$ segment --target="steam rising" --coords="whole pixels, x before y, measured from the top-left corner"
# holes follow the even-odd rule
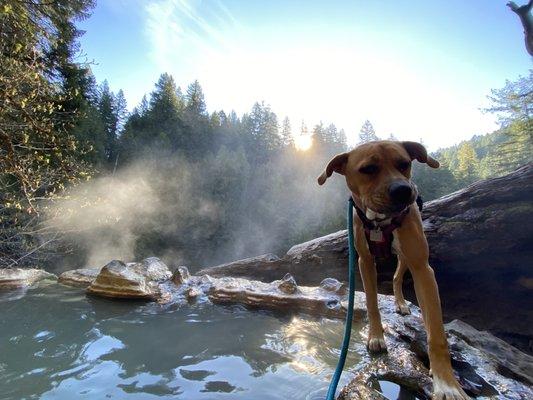
[[[308,154],[281,156],[257,170],[250,169],[242,150],[228,150],[222,147],[216,155],[199,162],[191,162],[175,156],[155,156],[138,159],[111,176],[97,178],[71,190],[67,198],[55,204],[49,214],[48,227],[66,234],[68,241],[75,246],[77,257],[63,268],[103,266],[112,259],[120,259],[127,262],[150,256],[159,256],[172,265],[188,265],[194,269],[268,252],[283,253],[293,244],[341,227],[345,189],[341,179],[332,179],[323,188],[316,185],[316,177],[324,164]]]

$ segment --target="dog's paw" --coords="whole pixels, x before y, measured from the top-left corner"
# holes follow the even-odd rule
[[[470,398],[463,390],[455,378],[445,380],[434,377],[433,382],[434,387],[432,399],[435,400],[469,400]]]
[[[407,315],[411,314],[411,312],[409,307],[406,302],[401,303],[397,302],[396,305],[396,312],[401,315]]]
[[[367,342],[367,347],[370,353],[378,353],[385,352],[387,351],[387,347],[385,341],[383,337],[374,337],[370,336]]]

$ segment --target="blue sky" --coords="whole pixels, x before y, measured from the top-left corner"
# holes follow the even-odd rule
[[[319,122],[332,123],[345,129],[352,144],[365,118],[373,122],[378,136],[387,137],[391,132],[400,139],[423,140],[431,149],[452,144],[475,135],[496,129],[495,118],[478,111],[485,105],[490,89],[502,87],[506,80],[527,74],[533,63],[524,47],[522,28],[516,15],[507,8],[505,0],[348,1],[158,0],[100,0],[92,16],[79,26],[87,32],[80,41],[88,59],[94,61],[92,68],[98,81],[108,80],[112,90],[124,89],[130,108],[135,106],[144,94],[151,92],[161,72],[170,72],[182,88],[197,78],[203,86],[209,111],[234,109],[240,114],[249,110],[255,101],[265,101],[281,118],[289,115],[295,135],[299,133],[302,120],[310,127]]]

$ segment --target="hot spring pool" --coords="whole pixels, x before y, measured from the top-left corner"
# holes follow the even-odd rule
[[[323,399],[338,358],[338,347],[342,340],[343,322],[338,320],[318,319],[306,316],[282,316],[273,313],[247,310],[238,306],[218,306],[205,303],[182,307],[108,300],[85,296],[82,290],[55,284],[40,284],[22,296],[12,292],[0,294],[0,399],[162,399],[280,399]],[[367,356],[357,326],[353,327],[351,350],[340,386],[348,382],[361,355]],[[395,393],[388,393],[388,397],[396,399]]]

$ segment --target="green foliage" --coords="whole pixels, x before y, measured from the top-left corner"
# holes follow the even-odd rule
[[[37,237],[34,232],[38,229],[38,218],[49,203],[60,195],[63,189],[87,177],[90,170],[80,159],[88,151],[73,133],[77,114],[83,103],[83,94],[90,82],[87,71],[73,61],[77,38],[80,32],[75,29],[74,21],[87,17],[87,12],[94,4],[88,0],[48,2],[11,0],[0,3],[0,98],[0,265],[23,265],[41,260],[45,244],[53,242],[54,238]]]

